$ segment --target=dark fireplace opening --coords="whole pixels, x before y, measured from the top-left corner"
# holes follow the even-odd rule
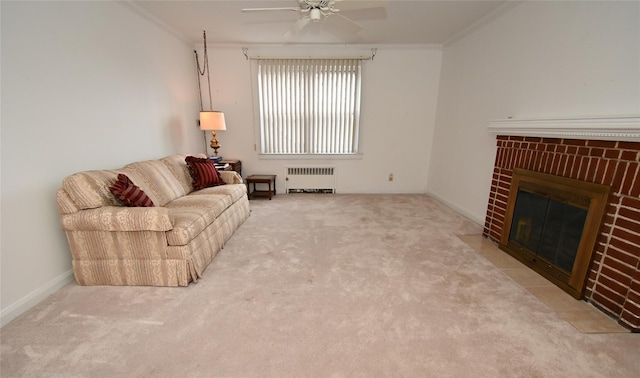
[[[517,195],[509,239],[509,243],[514,243],[534,254],[539,258],[559,269],[561,273],[569,275],[571,273],[578,250],[588,210],[578,205],[564,202],[560,199],[555,199],[547,195],[533,193],[520,189]]]
[[[520,169],[515,169],[510,193],[505,224],[511,227],[504,227],[500,247],[578,299],[582,298],[588,270],[597,236],[603,219],[609,190],[606,186]]]

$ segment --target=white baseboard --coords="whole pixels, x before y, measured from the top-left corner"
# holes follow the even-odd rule
[[[39,288],[30,293],[26,296],[0,312],[0,327],[4,326],[49,296],[68,284],[73,281],[73,271],[70,270],[51,280]]]
[[[482,227],[485,223],[485,218],[480,218],[474,214],[470,213],[470,212],[454,203],[451,202],[443,198],[438,195],[431,192],[427,192],[426,194],[432,197],[463,216],[476,223]]]

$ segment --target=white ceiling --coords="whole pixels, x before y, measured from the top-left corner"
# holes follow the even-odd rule
[[[202,43],[202,30],[206,31],[207,43],[220,44],[346,44],[386,45],[397,44],[441,44],[461,33],[480,20],[488,16],[507,1],[473,0],[469,1],[455,0],[397,0],[379,1],[357,0],[337,0],[335,8],[341,9],[341,13],[363,28],[357,33],[353,33],[353,24],[335,15],[316,23],[310,23],[300,32],[288,38],[284,35],[302,14],[293,11],[241,12],[242,8],[297,7],[297,0],[208,0],[204,1],[176,0],[165,1],[149,0],[130,0],[129,4],[151,18],[158,20],[193,44]],[[347,10],[351,8],[359,8],[370,5],[368,10]]]

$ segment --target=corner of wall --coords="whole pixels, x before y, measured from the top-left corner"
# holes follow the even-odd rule
[[[39,303],[46,298],[60,289],[73,281],[73,270],[69,270],[48,282],[36,290],[30,293],[5,309],[0,312],[0,327],[3,327],[22,314]]]

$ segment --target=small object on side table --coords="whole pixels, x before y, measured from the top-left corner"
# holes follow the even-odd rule
[[[230,165],[225,163],[226,164],[220,164],[216,163],[215,166],[215,168],[219,171],[230,171]]]
[[[270,201],[273,198],[271,197],[276,195],[276,175],[250,175],[244,180],[246,181],[248,198],[251,199],[255,196],[263,196],[268,197]],[[256,190],[256,184],[268,184],[268,190]],[[253,190],[252,192],[250,184],[253,184]]]

